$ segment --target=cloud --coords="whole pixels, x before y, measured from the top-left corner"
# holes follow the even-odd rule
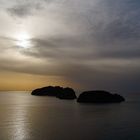
[[[22,17],[27,17],[31,15],[33,15],[33,14],[36,10],[40,10],[41,9],[41,5],[37,3],[38,4],[30,3],[27,3],[23,4],[17,4],[12,7],[11,7],[7,9],[8,13],[15,17],[24,18]]]
[[[26,54],[28,56],[26,59],[16,60],[18,59],[12,60],[13,59],[3,60],[1,58],[1,68],[13,71],[37,75],[60,76],[64,77],[69,81],[71,81],[75,83],[80,84],[83,89],[88,89],[86,88],[93,89],[93,88],[100,89],[105,89],[114,91],[123,91],[136,90],[136,88],[132,89],[131,85],[135,84],[134,88],[135,87],[139,81],[138,77],[140,77],[139,72],[140,68],[137,64],[139,63],[139,59],[135,59],[135,64],[132,59],[127,60],[129,59],[124,60],[119,58],[114,60],[109,58],[104,60],[104,56],[103,58],[98,56],[95,60],[93,59],[94,55],[90,60],[88,56],[87,57],[86,62],[84,56],[79,56],[82,58],[81,59],[74,57],[67,57],[65,56],[69,55],[73,56],[75,54],[66,51],[64,57],[62,52],[53,53],[58,46],[52,45],[55,41],[52,43],[48,43],[41,40],[33,39],[37,41],[41,44],[43,44],[40,49],[39,49],[37,53],[40,53],[41,58],[36,55]],[[48,48],[49,50],[52,46],[53,47],[51,50],[54,56],[50,56],[50,52],[46,53],[47,52],[47,48],[43,46],[48,46],[46,45],[50,46]],[[46,51],[44,54],[41,52],[39,50]],[[61,54],[63,57],[62,59],[60,56]],[[112,57],[114,58],[114,54]]]
[[[23,1],[22,3],[16,2],[8,6],[7,10],[11,15],[22,19],[26,29],[30,31],[34,35],[29,40],[32,47],[27,49],[16,46],[16,40],[14,40],[10,37],[1,36],[1,40],[5,40],[8,44],[3,45],[4,41],[0,41],[2,47],[1,48],[2,54],[0,57],[0,68],[2,69],[24,73],[29,73],[35,75],[49,75],[62,76],[74,83],[79,83],[84,88],[100,88],[104,89],[128,91],[130,90],[139,89],[138,85],[140,77],[139,71],[140,67],[139,63],[140,59],[139,36],[140,38],[140,23],[139,16],[140,10],[139,8],[140,2],[133,0],[134,1],[126,0],[119,0],[115,1],[111,0],[87,0],[86,2],[83,0],[68,0],[59,1],[56,0],[52,1],[29,1],[31,2]],[[36,12],[41,12],[40,14],[36,14]],[[29,17],[27,21],[25,18]]]

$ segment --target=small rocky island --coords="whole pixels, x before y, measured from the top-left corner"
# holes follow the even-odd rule
[[[77,100],[77,102],[82,103],[119,103],[125,101],[124,97],[121,97],[123,96],[117,94],[113,94],[109,92],[102,90],[96,90],[94,91],[86,91],[80,94]]]
[[[77,98],[75,94],[75,92],[72,88],[66,87],[68,88],[64,88],[59,86],[47,86],[49,87],[44,87],[36,89],[32,91],[31,95],[42,96],[54,96],[60,99],[76,99]]]

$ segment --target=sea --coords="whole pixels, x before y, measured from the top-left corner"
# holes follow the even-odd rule
[[[48,97],[32,96],[29,91],[10,91],[6,92],[0,92],[0,140],[140,140],[140,94],[130,94],[129,96],[125,95],[126,101],[122,103],[106,104],[87,104],[77,103],[76,100],[61,100],[57,98],[53,97]]]

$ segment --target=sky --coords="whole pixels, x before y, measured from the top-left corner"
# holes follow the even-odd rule
[[[115,92],[140,92],[140,12],[140,0],[81,0],[0,0],[0,90],[31,90],[38,87],[53,85],[67,86],[75,88],[77,90],[87,90],[100,89],[109,90]]]

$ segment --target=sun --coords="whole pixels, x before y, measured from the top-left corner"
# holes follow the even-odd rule
[[[31,47],[31,39],[30,35],[26,32],[20,32],[16,37],[16,45],[19,47],[23,48],[27,48]]]

